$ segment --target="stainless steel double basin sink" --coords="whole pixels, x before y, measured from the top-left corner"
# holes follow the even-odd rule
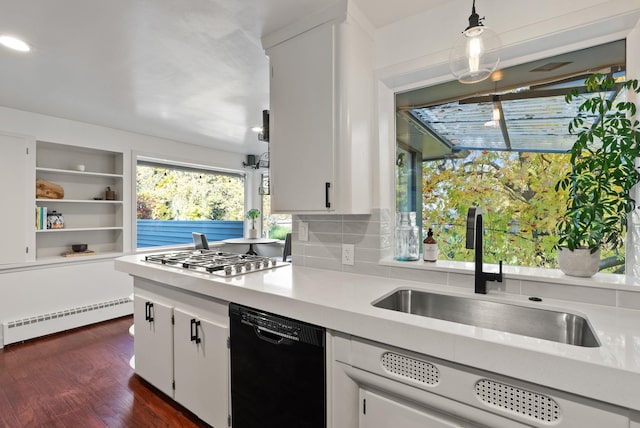
[[[527,336],[582,347],[597,347],[601,345],[585,317],[570,313],[470,298],[432,293],[420,290],[402,289],[396,291],[389,295],[373,302],[373,306],[396,311],[468,325]]]

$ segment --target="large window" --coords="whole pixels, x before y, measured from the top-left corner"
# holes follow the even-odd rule
[[[172,165],[145,160],[138,160],[136,174],[137,224],[137,248],[186,244],[193,242],[191,232],[205,233],[209,241],[214,241],[243,236],[244,220],[244,179],[243,175],[180,165]]]
[[[570,88],[580,88],[589,72],[584,70],[608,70],[618,79],[624,79],[624,42],[615,42],[605,45],[495,72],[494,80],[477,85],[464,85],[452,82],[397,95],[396,211],[415,211],[422,224],[423,237],[429,228],[433,229],[439,244],[439,258],[448,260],[473,261],[473,250],[465,249],[467,209],[476,205],[484,209],[484,253],[486,263],[496,263],[501,260],[510,265],[556,268],[556,222],[565,208],[566,194],[555,192],[555,185],[569,167],[568,151],[575,139],[568,131],[568,126],[582,100],[568,105],[563,98]],[[603,271],[624,273],[624,248],[603,253],[601,267]],[[619,95],[612,92],[611,99]]]

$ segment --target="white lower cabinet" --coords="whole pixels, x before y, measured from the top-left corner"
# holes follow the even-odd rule
[[[200,418],[215,427],[227,426],[228,417],[228,387],[229,383],[228,370],[228,349],[226,345],[229,332],[228,327],[209,321],[194,314],[175,308],[174,312],[175,322],[174,328],[175,388],[175,400],[191,410]]]
[[[135,295],[134,300],[134,318],[135,332],[134,341],[135,371],[141,377],[169,396],[173,397],[173,342],[172,307],[159,302],[154,298]]]
[[[226,302],[198,297],[192,294],[181,293],[156,283],[136,278],[134,284],[134,330],[135,373],[185,407],[207,423],[216,428],[227,427],[230,413],[229,353],[227,342],[229,334],[228,311]]]
[[[360,401],[362,404],[362,408],[360,420],[360,428],[393,428],[397,427],[408,428],[422,428],[426,427],[433,428],[472,427],[480,427],[480,426],[449,415],[424,408],[418,408],[414,403],[413,405],[408,402],[402,402],[392,398],[385,397],[373,392],[361,389],[360,392]]]

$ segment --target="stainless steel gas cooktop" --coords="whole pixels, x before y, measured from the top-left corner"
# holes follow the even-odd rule
[[[288,265],[288,263],[278,261],[274,258],[265,257],[256,255],[242,254],[220,252],[213,250],[197,250],[193,251],[184,251],[145,255],[144,261],[164,265],[170,267],[178,268],[207,273],[219,276],[230,277],[260,271],[268,270]]]

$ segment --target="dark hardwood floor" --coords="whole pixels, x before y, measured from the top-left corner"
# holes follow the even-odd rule
[[[127,332],[132,323],[132,317],[125,317],[66,332],[8,346],[0,351],[0,426],[9,428],[30,427],[204,427],[208,426],[183,408],[177,405],[135,375],[128,364],[133,352],[133,339]]]

